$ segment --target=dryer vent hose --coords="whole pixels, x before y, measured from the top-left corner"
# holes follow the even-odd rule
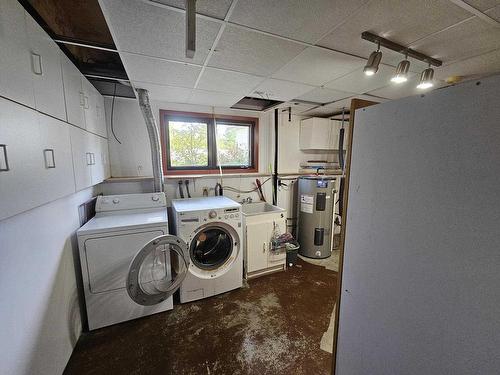
[[[136,89],[138,96],[139,105],[141,109],[148,133],[151,148],[152,164],[154,183],[154,192],[163,192],[163,185],[164,183],[163,178],[162,163],[159,132],[157,124],[150,105],[148,91],[144,89]]]

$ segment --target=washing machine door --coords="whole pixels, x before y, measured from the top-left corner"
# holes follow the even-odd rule
[[[130,265],[127,277],[127,291],[131,299],[140,305],[151,306],[162,302],[173,294],[180,286],[188,271],[190,261],[188,248],[185,242],[173,235],[162,235],[153,239],[144,246],[135,256]]]

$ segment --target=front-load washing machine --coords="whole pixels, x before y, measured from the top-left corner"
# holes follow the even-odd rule
[[[187,246],[180,238],[168,234],[166,196],[162,193],[98,196],[96,204],[96,216],[89,221],[77,231],[82,276],[89,330],[95,329],[171,309],[173,308],[172,295],[179,287],[187,273],[189,265],[189,256]]]
[[[172,200],[172,205],[175,234],[187,244],[190,260],[187,274],[180,288],[180,299],[181,303],[197,300],[226,292],[242,286],[243,270],[242,237],[241,208],[240,204],[224,196]]]

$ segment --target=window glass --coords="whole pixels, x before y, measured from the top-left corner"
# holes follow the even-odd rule
[[[221,124],[217,123],[216,128],[216,141],[218,160],[220,165],[225,166],[250,166],[251,164],[250,152],[251,140],[251,127],[243,125]]]
[[[168,121],[169,141],[170,163],[172,167],[204,167],[208,166],[208,123],[198,122]]]

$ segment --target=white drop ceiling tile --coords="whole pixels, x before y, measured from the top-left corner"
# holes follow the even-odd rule
[[[374,0],[363,6],[360,10],[350,17],[340,26],[336,28],[328,35],[323,38],[318,44],[326,47],[360,56],[367,57],[376,48],[375,44],[361,39],[361,33],[366,30],[404,45],[408,45],[417,40],[456,23],[470,17],[470,13],[457,6],[448,0],[436,0],[432,1],[412,0],[403,1],[397,0]],[[401,55],[397,53],[383,49],[383,63],[394,65],[401,59]]]
[[[133,86],[136,88],[141,88],[145,89],[149,91],[150,99],[163,102],[182,103],[187,103],[192,90],[192,89],[180,87],[158,85],[149,83],[140,82],[132,81]]]
[[[466,79],[471,76],[476,77],[488,75],[495,73],[500,73],[500,49],[478,56],[457,62],[435,69],[435,77],[439,79],[445,80],[449,77],[456,76],[461,76]]]
[[[391,99],[397,99],[415,95],[425,94],[436,89],[447,85],[445,82],[437,79],[434,80],[434,86],[431,88],[423,90],[416,87],[418,85],[420,77],[419,75],[415,75],[406,82],[399,84],[390,84],[385,87],[369,92],[370,95],[378,96],[384,98]]]
[[[296,0],[255,0],[249,1],[243,0],[238,2],[229,20],[235,23],[297,40],[314,43],[326,33],[335,25],[341,22],[360,7],[367,0],[352,0],[348,1],[336,0],[316,0],[312,1]]]
[[[444,63],[448,63],[489,52],[496,49],[500,48],[500,29],[476,17],[470,20],[462,23],[451,28],[415,43],[412,47],[443,61]]]
[[[500,5],[498,5],[486,12],[484,12],[485,14],[499,22],[500,22]]]
[[[296,99],[302,100],[320,103],[325,103],[341,99],[352,96],[353,93],[344,92],[320,87],[321,88],[316,88],[304,94]]]
[[[318,86],[323,84],[352,71],[366,63],[366,60],[339,52],[328,50],[316,47],[309,47],[273,75],[274,78],[289,80]]]
[[[112,0],[100,0],[100,4],[116,45],[120,51],[130,52],[150,56],[202,64],[207,56],[221,26],[218,22],[197,18],[196,41],[196,52],[194,58],[185,58],[185,14],[177,11],[167,9],[154,4],[147,4],[141,1],[131,0],[116,1]]]
[[[482,11],[484,11],[493,7],[497,5],[500,5],[500,1],[496,0],[465,0],[465,4],[466,3],[470,5],[476,9]]]
[[[355,71],[328,83],[324,86],[335,90],[362,94],[386,86],[390,83],[390,80],[395,71],[393,67],[386,66],[381,64],[376,74],[372,76],[366,76],[363,72],[363,68],[360,68]]]
[[[207,67],[202,74],[201,78],[197,86],[197,89],[216,91],[237,94],[247,94],[261,82],[265,79],[263,77],[242,73],[212,68]]]
[[[201,69],[199,66],[188,65],[184,63],[171,62],[160,59],[137,55],[133,55],[126,53],[119,53],[130,80],[145,82],[163,85],[169,85],[193,88]]]
[[[312,86],[294,82],[280,80],[274,79],[268,79],[261,83],[249,96],[268,98],[273,100],[288,101],[299,97],[305,93],[315,88]]]
[[[262,76],[269,76],[287,63],[305,49],[303,45],[274,37],[228,25],[225,29],[208,64],[209,66],[227,69]]]
[[[189,103],[192,104],[204,105],[220,107],[231,107],[245,95],[231,94],[212,91],[208,91],[195,89],[196,90],[192,90],[191,98],[189,98]]]
[[[209,16],[223,20],[233,0],[196,0],[196,13]],[[181,9],[185,9],[185,0],[151,0],[154,2],[167,5],[173,6]]]

